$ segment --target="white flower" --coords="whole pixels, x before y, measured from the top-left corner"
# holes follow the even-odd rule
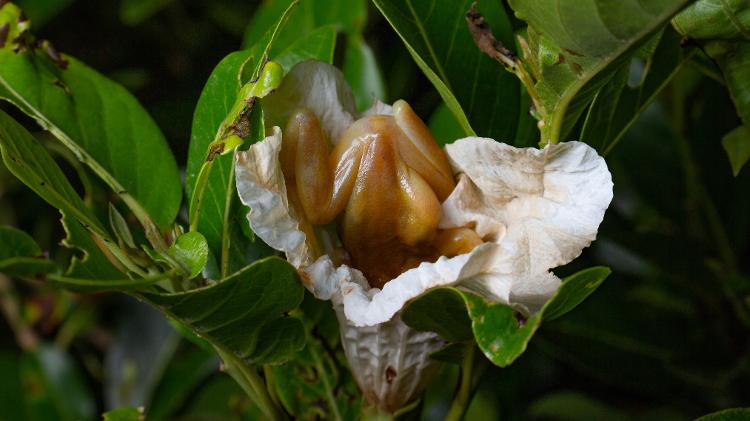
[[[369,400],[387,410],[396,410],[419,395],[432,365],[426,354],[441,347],[442,342],[435,334],[415,332],[400,321],[399,312],[408,301],[435,287],[452,286],[468,290],[491,300],[509,304],[526,313],[536,312],[558,288],[560,281],[550,270],[573,260],[594,240],[605,211],[612,198],[612,181],[605,162],[589,145],[577,142],[550,145],[542,149],[528,148],[520,149],[485,138],[470,137],[458,140],[444,148],[459,184],[443,204],[440,228],[472,226],[485,242],[469,253],[450,258],[442,257],[433,263],[425,262],[390,281],[382,289],[372,288],[359,270],[343,265],[336,267],[329,256],[313,257],[288,198],[279,161],[282,133],[278,127],[273,127],[270,136],[237,155],[237,188],[242,202],[251,208],[248,218],[255,233],[273,248],[285,252],[289,261],[298,269],[306,287],[318,298],[332,301],[339,316],[344,347],[359,385]],[[341,133],[358,118],[350,90],[339,71],[332,66],[318,62],[303,62],[294,67],[285,78],[278,90],[262,102],[270,126],[282,126],[293,111],[304,107],[315,113],[329,139],[336,141]],[[378,102],[363,115],[392,113],[390,107]],[[331,244],[331,239],[319,238],[321,244]],[[331,235],[329,231],[319,231],[321,236]]]

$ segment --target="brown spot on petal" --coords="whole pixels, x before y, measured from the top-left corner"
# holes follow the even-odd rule
[[[304,286],[311,287],[313,284],[310,274],[304,271],[299,271],[299,275]]]
[[[395,378],[396,378],[397,374],[396,370],[392,367],[388,365],[385,372],[385,376],[387,383],[391,384]]]

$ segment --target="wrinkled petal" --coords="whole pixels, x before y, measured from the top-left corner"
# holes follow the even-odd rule
[[[299,221],[288,201],[286,188],[278,157],[281,149],[282,134],[278,127],[274,127],[272,135],[267,137],[262,141],[254,144],[245,152],[238,152],[236,158],[236,186],[242,203],[251,208],[247,217],[254,232],[272,248],[285,252],[290,263],[297,268],[308,265],[312,262],[308,246],[305,242],[305,234],[299,230]]]
[[[330,141],[335,144],[344,130],[354,122],[356,113],[354,98],[350,88],[346,82],[342,73],[335,67],[329,64],[317,61],[305,61],[294,66],[284,78],[278,89],[262,101],[267,125],[285,127],[290,115],[295,111],[301,108],[306,108],[315,113]]]
[[[355,327],[349,323],[340,306],[335,305],[341,329],[343,347],[356,381],[368,401],[388,411],[392,412],[404,406],[419,396],[439,367],[436,361],[429,358],[429,354],[440,349],[445,343],[433,332],[418,332],[405,325],[398,316],[387,322],[367,327]]]

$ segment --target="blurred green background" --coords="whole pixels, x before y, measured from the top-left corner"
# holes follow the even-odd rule
[[[746,168],[735,178],[719,141],[740,122],[725,89],[718,81],[688,65],[607,157],[615,183],[615,198],[605,218],[598,241],[560,275],[594,265],[609,265],[614,272],[598,291],[571,314],[544,325],[526,353],[509,369],[487,368],[466,420],[521,419],[687,420],[718,409],[750,405],[750,304],[741,298],[750,296],[750,169]],[[0,326],[0,420],[97,419],[102,411],[124,406],[146,406],[149,419],[255,419],[259,416],[231,379],[220,371],[218,357],[182,339],[157,311],[119,294],[75,295],[41,285],[0,278],[0,296],[3,317]],[[193,110],[209,73],[222,57],[242,47],[260,3],[247,0],[18,0],[32,20],[37,35],[127,87],[142,102],[164,132],[181,168],[185,166]],[[424,119],[430,119],[441,104],[440,97],[413,62],[397,35],[374,7],[370,6],[360,35],[372,47],[383,82],[379,89],[387,102],[405,98]],[[0,225],[13,225],[30,233],[45,250],[56,249],[63,234],[56,212],[0,167]],[[421,411],[424,419],[442,419],[454,390],[457,368],[448,366],[429,390]],[[345,44],[342,34],[336,53],[336,64],[343,65]],[[17,119],[34,125],[15,112]]]

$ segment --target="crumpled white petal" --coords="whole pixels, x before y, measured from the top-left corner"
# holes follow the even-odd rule
[[[236,167],[237,187],[242,202],[251,208],[248,218],[255,233],[273,248],[285,252],[289,261],[298,269],[305,285],[317,298],[332,301],[340,320],[344,348],[358,382],[368,399],[386,409],[395,409],[408,402],[423,386],[421,373],[430,371],[431,363],[426,355],[442,346],[442,341],[433,333],[418,333],[404,325],[398,314],[406,302],[435,287],[452,285],[475,293],[494,301],[510,304],[527,313],[537,312],[557,289],[561,281],[549,270],[574,259],[594,240],[605,211],[612,198],[612,181],[605,162],[589,145],[578,142],[550,145],[541,150],[533,148],[519,149],[484,138],[465,138],[447,146],[446,151],[458,181],[457,187],[443,204],[442,228],[471,226],[486,242],[469,253],[451,258],[442,257],[435,263],[426,262],[388,282],[382,290],[371,288],[360,271],[343,265],[336,267],[329,256],[312,256],[287,195],[278,157],[283,134],[275,127],[271,135],[237,155]],[[318,62],[305,62],[294,67],[276,92],[262,100],[267,121],[274,125],[284,125],[290,113],[303,106],[317,115],[329,140],[336,144],[341,133],[357,118],[351,93],[340,72],[332,66]],[[378,102],[362,115],[392,114],[391,106]]]

